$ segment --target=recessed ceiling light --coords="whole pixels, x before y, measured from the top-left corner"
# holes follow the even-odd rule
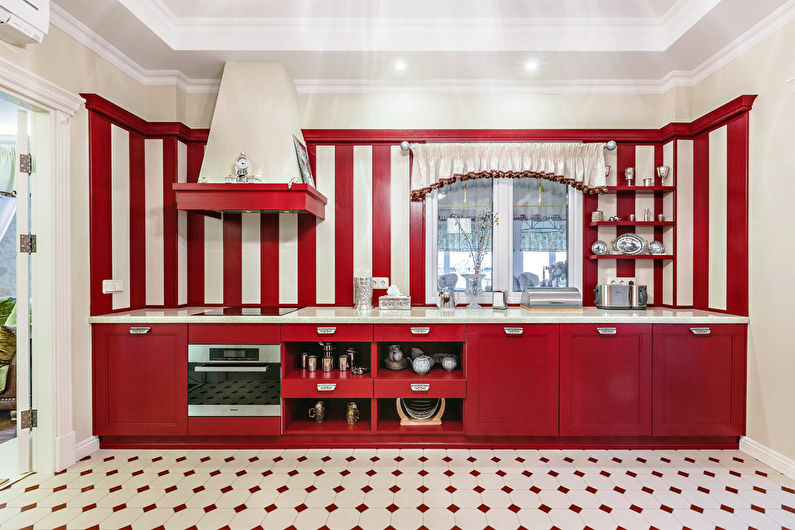
[[[399,60],[395,62],[394,66],[396,70],[401,71],[405,70],[407,66],[405,62],[401,60]]]
[[[537,69],[538,67],[538,62],[534,60],[530,60],[525,63],[525,69],[528,71],[533,71]]]

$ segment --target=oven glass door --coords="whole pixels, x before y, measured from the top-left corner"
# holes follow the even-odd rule
[[[275,363],[230,362],[188,362],[188,416],[280,416],[281,411],[280,396],[280,363]]]

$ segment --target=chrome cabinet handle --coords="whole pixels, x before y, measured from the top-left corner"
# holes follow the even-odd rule
[[[141,335],[146,334],[150,331],[151,327],[130,327],[130,334],[135,335]]]
[[[329,391],[334,391],[336,387],[336,383],[326,383],[320,384],[321,383],[317,384],[317,390],[326,392]]]
[[[505,327],[504,330],[507,335],[522,335],[523,333],[523,328],[521,327]]]
[[[411,327],[411,333],[414,335],[425,335],[429,334],[431,328],[427,327]]]
[[[616,335],[617,331],[618,330],[614,327],[601,327],[597,328],[597,330],[600,335]]]
[[[711,331],[709,327],[692,327],[694,328],[690,328],[690,330],[693,334],[698,335],[708,335],[712,332]]]
[[[316,332],[320,335],[333,335],[336,331],[336,327],[318,327]]]
[[[413,392],[425,392],[429,391],[430,385],[430,384],[425,383],[427,384],[412,384],[410,385],[412,393]]]
[[[237,367],[223,366],[203,365],[194,367],[194,371],[199,372],[230,372],[234,373],[253,372],[268,372],[268,366],[235,366]]]

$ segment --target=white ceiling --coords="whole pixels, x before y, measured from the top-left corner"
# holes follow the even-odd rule
[[[290,0],[106,0],[102,2],[55,0],[51,19],[57,25],[148,84],[177,83],[192,91],[213,90],[225,60],[282,60],[301,91],[434,90],[637,91],[658,92],[677,84],[686,84],[763,33],[766,27],[795,19],[795,0],[536,0]],[[539,62],[535,71],[525,69],[527,61]],[[395,61],[405,61],[405,71],[394,69]]]

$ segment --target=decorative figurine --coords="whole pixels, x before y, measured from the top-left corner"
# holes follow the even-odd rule
[[[321,400],[316,402],[314,406],[308,410],[308,416],[316,422],[319,423],[323,422],[325,420],[326,410],[326,406],[324,401]]]
[[[625,169],[625,177],[627,182],[627,186],[633,186],[634,176],[634,171],[635,171],[633,167],[629,167]]]
[[[358,422],[360,418],[360,412],[356,403],[357,402],[348,402],[346,410],[346,423],[350,425],[354,424]]]

